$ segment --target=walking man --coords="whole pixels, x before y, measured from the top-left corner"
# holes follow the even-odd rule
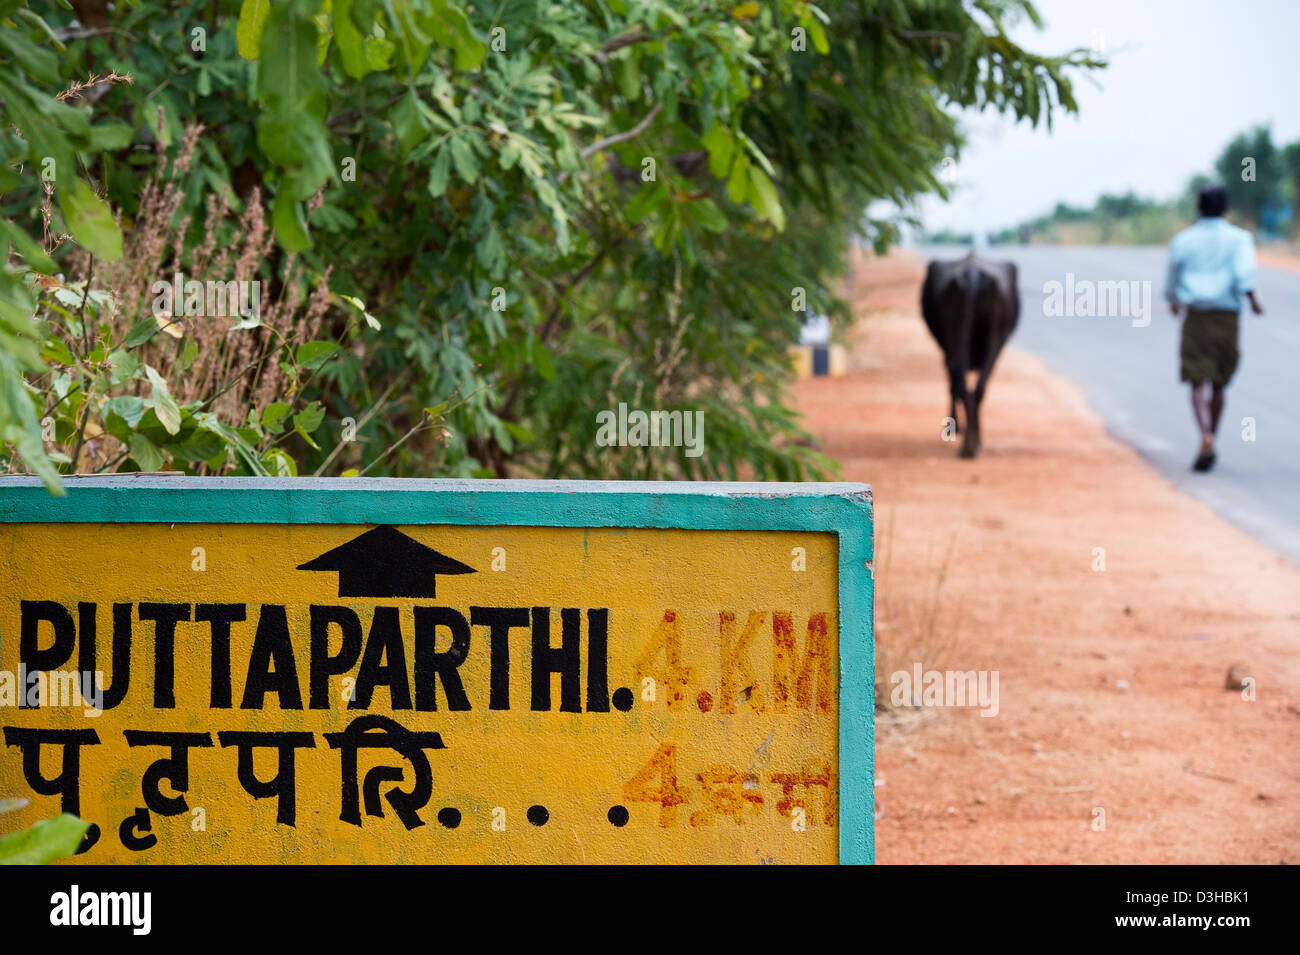
[[[1225,221],[1228,204],[1227,191],[1221,186],[1206,186],[1198,195],[1199,221],[1175,235],[1171,241],[1165,295],[1175,318],[1186,309],[1181,339],[1180,354],[1181,381],[1190,383],[1193,409],[1201,435],[1201,445],[1192,469],[1203,472],[1212,469],[1216,460],[1214,441],[1224,404],[1225,390],[1239,363],[1238,320],[1243,296],[1248,300],[1255,315],[1264,314],[1255,294],[1255,252],[1252,234]]]

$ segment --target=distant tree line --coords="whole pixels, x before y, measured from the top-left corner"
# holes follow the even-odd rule
[[[1228,218],[1266,238],[1300,237],[1300,217],[1295,213],[1300,202],[1300,140],[1282,147],[1274,143],[1270,127],[1259,126],[1236,135],[1224,148],[1214,163],[1213,175],[1199,174],[1191,178],[1181,193],[1167,200],[1144,198],[1133,192],[1101,195],[1089,208],[1060,202],[1048,213],[988,235],[991,244],[1162,244],[1196,216],[1196,195],[1202,187],[1213,181],[1225,185],[1231,201]],[[946,230],[926,234],[925,242],[971,244],[974,238],[971,233]]]

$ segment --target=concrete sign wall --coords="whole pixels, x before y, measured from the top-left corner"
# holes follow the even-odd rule
[[[32,479],[0,478],[0,795],[30,798],[30,820],[68,810],[93,823],[79,862],[868,862],[872,860],[872,510],[867,486],[595,482],[197,479],[143,476],[70,480],[67,498],[50,498]]]

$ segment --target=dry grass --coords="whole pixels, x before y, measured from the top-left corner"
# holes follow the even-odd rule
[[[333,300],[329,287],[330,268],[313,280],[295,255],[278,253],[259,189],[254,188],[238,210],[239,201],[227,191],[207,195],[201,235],[193,235],[190,216],[184,214],[184,182],[204,130],[200,124],[187,127],[174,157],[169,159],[161,145],[162,114],[160,109],[156,165],[143,187],[135,220],[122,223],[123,255],[115,262],[100,262],[79,247],[71,253],[64,282],[70,287],[104,289],[111,293],[115,308],[100,317],[109,321],[111,340],[120,343],[141,319],[156,320],[161,333],[134,351],[137,357],[160,373],[179,402],[201,401],[226,424],[238,426],[274,400],[288,400],[294,385],[277,359],[285,346],[318,338]],[[238,327],[238,316],[189,316],[154,313],[154,282],[171,280],[176,272],[199,282],[261,282],[260,327]],[[123,456],[117,440],[101,432],[85,449],[88,455],[80,469],[99,470]],[[138,393],[147,385],[137,381],[126,387]]]
[[[933,547],[929,549],[921,576],[928,582],[918,600],[910,596],[912,588],[894,587],[894,513],[891,509],[887,519],[883,540],[877,541],[875,676],[875,702],[878,709],[891,708],[889,675],[900,670],[910,671],[914,663],[919,662],[926,668],[943,669],[956,648],[962,622],[962,599],[959,593],[954,602],[948,590],[949,572],[957,545],[958,532],[954,529],[948,536],[941,554],[936,556]],[[946,613],[945,598],[952,604],[952,610]]]

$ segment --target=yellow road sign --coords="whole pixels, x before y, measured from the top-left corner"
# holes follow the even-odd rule
[[[68,499],[53,500],[27,482],[0,482],[0,511],[9,559],[0,570],[0,794],[29,797],[28,822],[65,810],[95,823],[79,862],[825,862],[870,860],[870,497],[861,485],[624,485],[511,482],[210,481],[144,478],[73,483]]]

